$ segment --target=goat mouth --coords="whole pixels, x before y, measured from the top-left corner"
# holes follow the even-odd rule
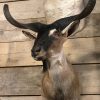
[[[35,59],[33,60],[40,61],[41,61],[45,59],[41,56],[37,56],[33,58]]]
[[[33,60],[39,61],[43,61],[45,59],[44,55],[42,55],[32,54],[31,56],[35,59]]]

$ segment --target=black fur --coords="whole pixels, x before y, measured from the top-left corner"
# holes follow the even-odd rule
[[[55,99],[53,100],[64,100],[64,94],[62,90],[61,89],[57,89],[56,96],[55,94]]]
[[[43,72],[46,72],[49,68],[48,61],[46,60],[41,61],[43,62]]]

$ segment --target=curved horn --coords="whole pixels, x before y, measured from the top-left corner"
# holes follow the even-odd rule
[[[5,4],[3,10],[5,16],[9,23],[10,23],[15,26],[19,28],[28,29],[32,30],[33,31],[38,32],[45,27],[46,27],[46,25],[38,22],[37,23],[33,23],[23,24],[15,20],[11,15],[9,11],[9,8],[7,4]]]
[[[13,25],[19,28],[29,29],[33,31],[38,32],[42,30],[42,31],[46,30],[55,29],[56,27],[56,29],[61,31],[72,22],[76,20],[79,20],[84,18],[89,15],[92,11],[96,3],[96,0],[89,0],[87,5],[83,11],[79,14],[72,16],[63,18],[58,20],[53,23],[48,25],[40,23],[36,22],[38,23],[32,23],[24,24],[20,23],[14,19],[11,15],[9,11],[8,5],[6,4],[5,3],[4,8],[3,11],[4,9],[4,14],[7,20]]]
[[[79,20],[84,18],[88,16],[92,11],[93,10],[96,3],[96,0],[89,0],[87,5],[81,13],[76,15],[64,18],[58,20],[51,24],[52,29],[54,26],[56,29],[61,31],[72,22],[76,20]]]

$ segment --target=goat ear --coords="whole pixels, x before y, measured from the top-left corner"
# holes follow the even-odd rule
[[[78,21],[75,21],[68,25],[62,32],[62,34],[66,34],[67,36],[68,37],[78,32],[77,31],[77,30],[79,26],[80,20],[76,20]]]
[[[34,35],[31,33],[23,30],[22,32],[23,34],[31,39],[36,39],[36,35]]]

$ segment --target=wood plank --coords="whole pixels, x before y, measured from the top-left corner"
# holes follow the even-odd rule
[[[13,15],[15,19],[26,19],[31,18],[44,17],[45,15],[43,9],[43,0],[35,1],[37,0],[31,0],[29,1],[21,1],[20,3],[18,2],[9,2],[10,10],[10,11],[12,15],[12,17]],[[1,3],[0,6],[0,14],[1,12],[0,20],[3,21],[1,20],[6,20],[3,13],[3,5],[5,5]]]
[[[1,43],[10,42],[14,42],[17,41],[15,42],[19,41],[17,42],[22,41],[28,41],[29,39],[29,38],[25,36],[22,32],[22,30],[14,30],[12,31],[0,31],[0,41]],[[37,33],[33,32],[31,33],[35,34]],[[28,29],[28,31],[29,31],[29,30]]]
[[[66,42],[64,46],[65,49],[64,49],[66,56],[68,56],[70,60],[73,64],[78,63],[99,63],[100,61],[100,37],[96,37],[98,38],[82,38],[70,40],[69,38],[69,41]]]
[[[41,67],[37,67],[33,66],[35,67],[22,68],[24,67],[16,68],[0,68],[0,95],[41,95],[41,87],[42,71],[42,67],[40,66]],[[82,92],[80,93],[85,94],[100,94],[100,64],[95,65],[89,64],[91,65],[77,65],[73,66],[78,73],[79,75],[80,82],[82,87]]]
[[[10,67],[20,66],[18,67],[23,66],[38,65],[42,65],[43,64],[39,61],[35,61],[31,56],[31,52],[29,53],[20,53],[12,54],[4,55],[0,55],[0,67],[9,67],[12,66]]]
[[[94,9],[93,13],[100,13],[100,0],[96,0],[96,5]]]
[[[0,97],[0,100],[43,100],[41,96],[22,96],[20,97]]]
[[[22,42],[18,42],[4,43],[0,43],[0,49],[1,47],[0,52],[1,56],[2,54],[6,54],[10,55],[8,54],[21,53],[30,53],[31,50],[34,43],[34,41],[26,41]]]
[[[21,31],[23,29],[19,29],[13,26],[6,21],[0,21],[0,42],[4,42],[19,41],[24,41],[28,39],[29,38],[27,38],[23,35]],[[100,24],[100,23],[97,22],[100,22],[100,14],[98,13],[94,14],[92,14],[86,19],[86,23],[87,23],[85,28],[80,32],[76,34],[77,35],[70,37],[73,38],[88,37],[95,37],[100,36],[99,28]],[[27,23],[28,22],[39,22],[46,23],[46,19],[45,18],[41,18],[37,19],[39,18],[35,19],[34,18],[32,19],[19,20],[19,21]]]
[[[80,81],[80,83],[82,87],[82,94],[100,94],[100,64],[94,65],[96,64],[90,64],[86,65],[77,65],[73,66],[78,73]]]
[[[80,97],[83,98],[80,100],[100,100],[100,95],[85,95]]]
[[[19,96],[15,97],[0,97],[1,100],[43,100],[42,96],[25,96],[17,97]],[[84,95],[86,96],[81,96],[81,100],[100,100],[100,95]]]
[[[27,38],[27,40],[29,39],[22,34],[22,29],[19,29],[13,26],[6,21],[0,21],[0,42],[5,42],[18,41],[25,41]],[[18,21],[26,23],[29,22],[27,23],[34,22],[40,22],[45,23],[46,22],[45,18],[38,18],[40,19],[36,18],[37,19],[32,18],[30,19],[20,20]],[[34,34],[35,34],[35,32],[31,32]],[[29,31],[29,30],[28,29],[28,31]]]
[[[75,37],[93,37],[100,36],[100,23],[97,22],[100,22],[100,13],[94,13],[96,14],[91,14],[87,19],[86,17],[85,24],[86,22],[85,27],[82,31],[78,32],[74,37],[73,35],[73,39]]]
[[[0,97],[0,100],[43,100],[41,96],[22,96],[20,97]]]
[[[30,67],[28,68],[6,68],[8,69],[4,68],[1,68],[0,71],[0,95],[36,95],[40,94],[41,88],[40,89],[41,74],[41,67]]]
[[[100,38],[98,37],[94,38],[84,38],[72,39],[68,39],[68,40],[64,45],[64,49],[66,56],[70,59],[71,63],[75,64],[84,63],[100,63]],[[15,66],[20,66],[37,65],[41,65],[41,62],[36,62],[31,56],[31,49],[33,45],[33,41],[26,41],[24,42],[20,42],[4,43],[0,43],[0,67]],[[88,45],[87,43],[88,40]]]
[[[22,30],[12,25],[8,22],[6,21],[8,20],[3,20],[5,21],[0,21],[0,31],[4,31],[17,30]],[[46,23],[46,21],[45,17],[39,17],[41,18],[36,17],[38,18],[34,18],[22,19],[18,19],[19,22],[24,23],[28,23],[37,22]]]

